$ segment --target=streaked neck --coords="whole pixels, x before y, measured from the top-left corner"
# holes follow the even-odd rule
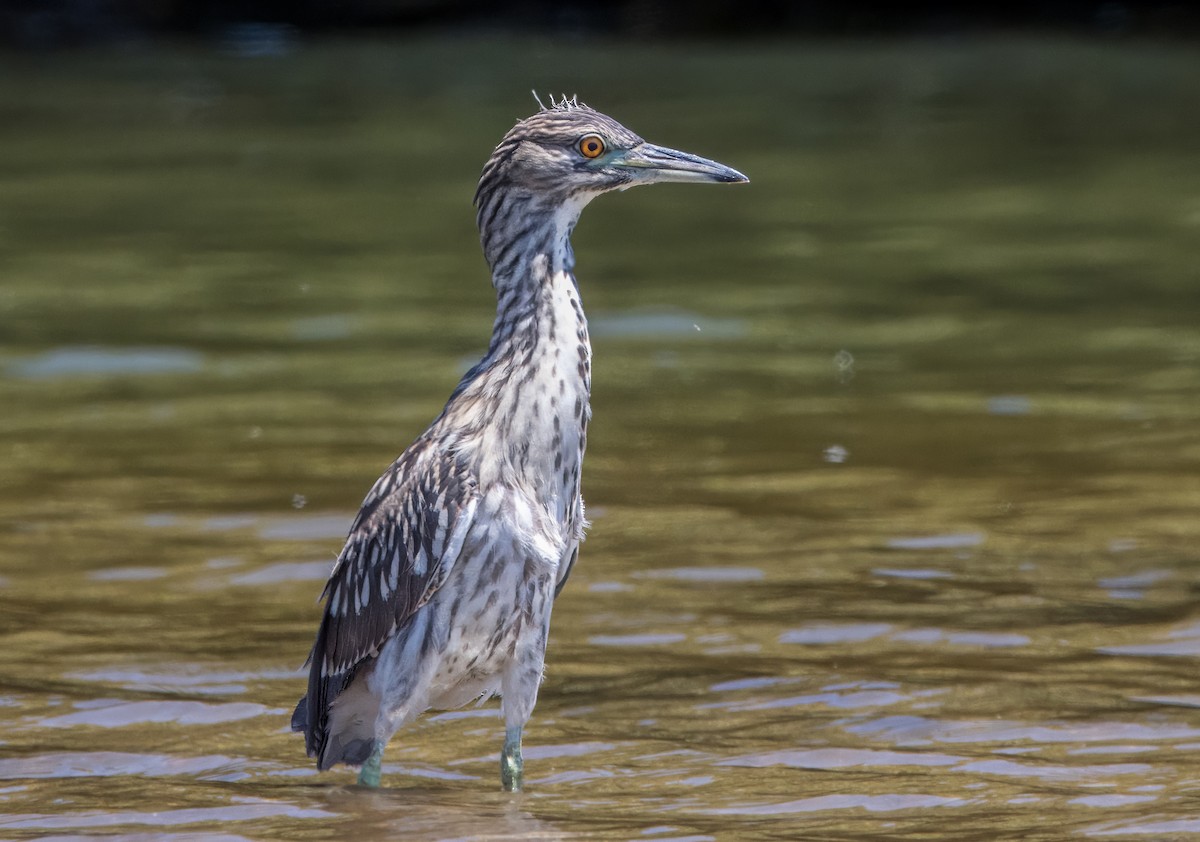
[[[479,443],[482,452],[498,457],[480,462],[484,481],[520,478],[563,512],[575,501],[590,409],[590,347],[586,321],[572,269],[575,262],[568,238],[586,200],[541,210],[520,197],[495,197],[499,208],[483,207],[480,213],[483,247],[492,269],[497,295],[497,314],[487,355],[463,383],[463,391],[488,403]],[[492,225],[485,224],[493,210]]]
[[[526,285],[531,278],[534,259],[544,255],[549,261],[548,270],[552,273],[574,271],[574,258],[569,239],[582,210],[591,199],[591,194],[580,193],[566,199],[552,202],[518,190],[504,190],[489,194],[481,205],[478,214],[481,244],[498,293],[514,286]]]

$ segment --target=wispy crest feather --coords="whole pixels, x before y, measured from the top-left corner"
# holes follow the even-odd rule
[[[535,89],[531,92],[541,112],[556,111],[569,111],[581,108],[589,108],[585,103],[580,103],[577,98],[577,94],[573,94],[569,99],[564,93],[560,95],[560,98],[556,101],[553,93],[547,93],[550,103],[550,108],[543,103]]]

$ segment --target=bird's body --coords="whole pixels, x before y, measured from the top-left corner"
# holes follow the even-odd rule
[[[597,194],[648,180],[745,181],[744,176],[713,162],[649,145],[606,116],[566,99],[516,125],[496,149],[483,172],[476,198],[481,240],[497,292],[497,315],[487,355],[462,380],[439,417],[393,464],[369,492],[327,584],[325,612],[310,659],[309,686],[291,721],[322,770],[338,763],[364,766],[360,782],[377,783],[381,751],[393,733],[427,709],[449,709],[499,691],[506,725],[501,780],[508,789],[521,787],[520,736],[535,704],[542,673],[553,601],[574,564],[585,525],[580,480],[590,409],[591,352],[586,321],[574,275],[569,236],[584,205]]]

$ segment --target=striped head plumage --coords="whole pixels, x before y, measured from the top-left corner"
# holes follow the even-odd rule
[[[566,96],[519,122],[503,137],[484,166],[474,199],[483,249],[494,269],[495,247],[530,229],[532,217],[548,218],[566,211],[566,227],[569,231],[582,208],[597,195],[639,185],[666,182],[739,183],[749,179],[730,167],[699,156],[649,143],[614,119]]]
[[[566,97],[517,123],[496,147],[482,171],[474,201],[481,215],[492,196],[499,192],[512,191],[550,203],[562,203],[582,194],[590,198],[601,193],[655,182],[747,182],[746,175],[712,160],[649,143],[611,117]]]

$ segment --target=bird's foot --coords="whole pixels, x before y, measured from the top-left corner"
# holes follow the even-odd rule
[[[501,783],[504,790],[510,792],[520,791],[523,787],[523,760],[521,750],[521,727],[506,728],[506,735],[501,757],[500,765]]]
[[[378,743],[371,754],[361,766],[357,781],[358,785],[373,788],[379,788],[381,780],[381,765],[384,747]]]

